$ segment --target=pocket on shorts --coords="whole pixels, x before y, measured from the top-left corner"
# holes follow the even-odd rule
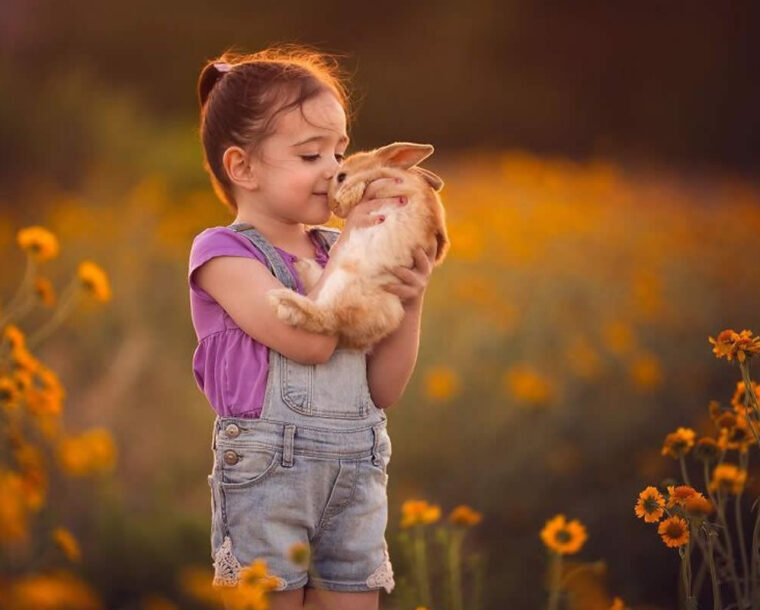
[[[280,460],[280,451],[271,448],[226,444],[220,444],[220,467],[221,475],[219,483],[220,487],[225,490],[244,489],[254,485],[269,476],[276,468]]]

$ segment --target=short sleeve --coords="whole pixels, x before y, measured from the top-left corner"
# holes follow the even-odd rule
[[[264,255],[244,236],[236,233],[229,229],[220,226],[206,229],[196,236],[191,246],[189,259],[188,280],[191,291],[199,297],[206,300],[214,300],[211,296],[197,286],[194,280],[194,272],[207,261],[218,256],[235,256],[253,258],[266,265]]]

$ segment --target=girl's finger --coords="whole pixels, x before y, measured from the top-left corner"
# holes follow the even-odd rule
[[[396,184],[395,180],[391,178],[380,178],[370,182],[370,183],[365,190],[365,192],[362,199],[366,200],[375,199],[378,191],[392,184]]]

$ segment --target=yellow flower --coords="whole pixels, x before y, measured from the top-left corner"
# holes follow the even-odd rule
[[[720,490],[727,493],[736,494],[740,493],[743,489],[747,475],[746,471],[740,470],[736,465],[730,464],[719,464],[714,468],[710,488],[711,491]]]
[[[717,460],[720,450],[716,441],[709,437],[703,437],[697,441],[693,449],[693,456],[697,459],[704,462],[709,463]]]
[[[424,525],[432,523],[436,521],[440,518],[441,510],[438,505],[432,505],[424,500],[408,500],[403,503],[401,508],[402,516],[401,527],[405,528],[414,525]]]
[[[84,476],[101,471],[108,471],[115,465],[115,449],[111,435],[106,429],[98,428],[93,428],[78,436],[69,436],[61,439],[58,445],[58,459],[63,471],[71,476]]]
[[[82,261],[79,266],[78,271],[78,276],[85,289],[91,292],[97,301],[106,302],[111,298],[111,290],[107,275],[98,265],[91,261]]]
[[[37,296],[46,307],[54,307],[56,300],[56,295],[52,283],[47,278],[39,277],[35,279],[35,292]]]
[[[641,353],[636,356],[629,366],[629,375],[635,386],[642,390],[649,390],[660,385],[663,378],[661,366],[659,360],[654,356],[649,354]]]
[[[81,562],[81,551],[78,543],[74,536],[68,529],[61,527],[56,527],[52,533],[52,538],[70,561],[77,562]]]
[[[667,488],[669,496],[667,504],[668,509],[678,505],[683,505],[686,500],[701,495],[693,488],[686,485],[682,485],[680,486],[668,486]]]
[[[11,583],[7,595],[3,601],[7,603],[5,607],[17,610],[58,610],[64,608],[75,608],[79,610],[101,610],[103,605],[96,592],[84,580],[66,571],[58,569],[43,573],[24,575],[19,579]]]
[[[425,380],[425,388],[427,397],[436,400],[446,400],[456,393],[460,387],[460,383],[458,375],[451,367],[445,366],[435,366],[429,368],[426,373]]]
[[[688,524],[682,517],[674,516],[666,519],[661,522],[658,527],[658,532],[661,536],[664,543],[670,547],[678,547],[687,543],[689,539],[689,531]]]
[[[465,505],[459,505],[453,509],[448,518],[450,522],[457,525],[472,526],[477,525],[482,519],[482,514]]]
[[[298,566],[306,568],[309,564],[310,560],[310,547],[308,543],[300,542],[291,546],[289,550],[289,557],[291,562]]]
[[[619,321],[613,321],[605,324],[603,331],[604,341],[609,351],[616,355],[621,356],[630,351],[635,346],[635,341],[633,331],[630,326],[623,322]]]
[[[3,338],[4,342],[8,342],[13,350],[26,347],[25,336],[23,332],[16,325],[8,324],[3,330]]]
[[[36,261],[40,262],[54,258],[58,255],[59,250],[59,246],[57,238],[53,233],[41,226],[33,226],[19,230],[17,236],[17,241],[20,247],[31,255]]]
[[[29,532],[29,508],[24,493],[24,480],[18,473],[11,470],[0,468],[0,542],[27,542]]]
[[[656,522],[663,516],[665,502],[661,493],[654,486],[649,486],[640,493],[634,509],[636,514],[639,518],[643,518],[645,522],[651,523]]]
[[[568,522],[563,514],[559,514],[547,521],[540,534],[544,543],[550,550],[560,554],[572,554],[577,552],[581,549],[587,538],[586,528],[577,520],[573,520]]]
[[[610,610],[624,610],[625,608],[624,604],[621,598],[617,597],[615,597],[612,604],[609,609]]]
[[[0,406],[4,411],[9,412],[17,409],[19,400],[21,395],[16,383],[12,377],[4,376],[0,378]]]
[[[739,334],[731,329],[727,329],[720,332],[715,340],[713,337],[708,337],[709,341],[714,345],[713,352],[717,358],[726,357],[729,362],[735,358],[740,362],[743,362],[754,354],[760,353],[760,337],[753,336],[751,330],[742,330]]]
[[[502,379],[504,388],[518,401],[535,405],[548,403],[552,397],[552,387],[549,381],[532,367],[526,364],[516,364],[506,371]]]
[[[706,498],[701,493],[686,499],[683,503],[683,507],[690,516],[701,517],[711,514],[714,509],[712,502]]]
[[[687,428],[679,427],[676,432],[671,433],[666,436],[662,450],[662,455],[669,455],[675,459],[688,452],[694,444],[695,433],[693,429]]]

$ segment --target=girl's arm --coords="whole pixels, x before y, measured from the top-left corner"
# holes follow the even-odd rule
[[[367,356],[367,378],[372,400],[378,407],[384,409],[397,402],[403,394],[414,369],[418,355],[422,306],[422,296],[405,304],[405,315],[399,327],[392,333],[374,345],[371,352]]]
[[[372,400],[378,407],[384,409],[397,402],[403,394],[414,369],[419,349],[420,327],[424,293],[432,270],[435,252],[425,252],[421,247],[414,252],[415,267],[411,269],[399,266],[394,272],[402,283],[386,285],[385,289],[398,295],[401,299],[406,313],[399,327],[392,333],[374,345],[371,352],[367,356],[367,378]]]

